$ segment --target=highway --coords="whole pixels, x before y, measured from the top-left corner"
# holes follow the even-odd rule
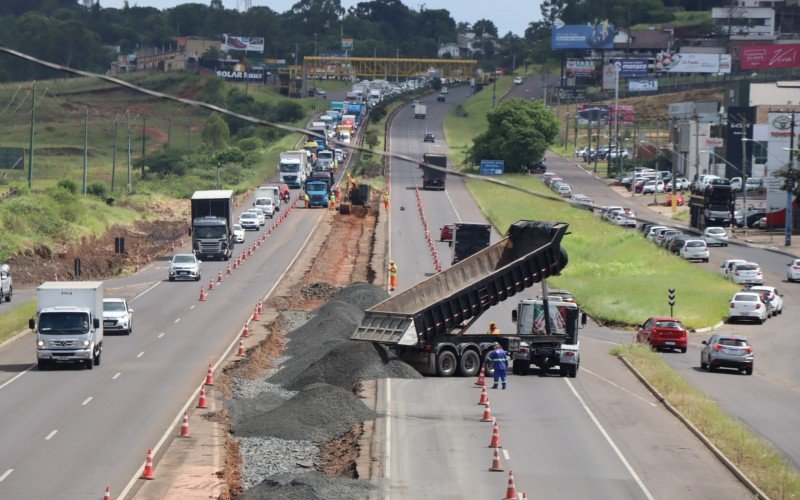
[[[607,354],[613,343],[630,342],[630,335],[590,326],[583,331],[581,370],[577,379],[510,376],[510,390],[489,392],[493,415],[498,418],[505,451],[501,457],[506,472],[489,472],[491,425],[479,422],[482,413],[473,379],[429,377],[421,380],[390,380],[385,398],[388,412],[388,462],[383,494],[387,498],[497,498],[505,492],[509,469],[513,470],[518,491],[527,491],[529,498],[559,497],[634,498],[690,498],[709,497],[746,498],[747,492],[681,425],[660,406],[618,361]],[[400,291],[431,275],[434,263],[424,237],[414,189],[421,182],[416,163],[392,161],[391,256],[397,263]],[[400,112],[392,124],[390,151],[421,158],[423,152],[446,152],[441,122],[449,107],[470,95],[470,88],[451,88],[447,103],[436,103],[434,97],[423,99],[428,111],[426,120],[414,119],[409,107]],[[446,192],[422,191],[421,196],[431,231],[454,221],[486,222],[479,209],[460,179],[449,175]],[[514,331],[510,313],[514,300],[491,309],[473,328],[485,332],[489,321],[495,321],[504,332]],[[448,267],[452,254],[448,244],[436,243],[444,267]],[[437,134],[435,144],[422,142],[425,131]],[[535,296],[537,287],[522,296]]]

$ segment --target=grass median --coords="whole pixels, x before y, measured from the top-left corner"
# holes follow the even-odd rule
[[[18,306],[5,313],[0,316],[0,344],[22,332],[28,328],[28,320],[36,315],[36,298]],[[12,303],[6,303],[3,307],[11,306]]]
[[[790,466],[770,444],[763,439],[754,435],[746,426],[728,415],[714,402],[693,386],[674,369],[648,348],[641,345],[616,346],[612,351],[612,355],[622,355],[678,410],[704,434],[759,487],[772,498],[800,498],[800,473]]]
[[[674,313],[691,329],[713,326],[726,317],[729,299],[737,288],[717,274],[655,248],[636,231],[623,229],[601,221],[591,212],[573,207],[558,199],[546,200],[497,185],[479,181],[468,181],[467,186],[486,216],[502,233],[514,222],[523,219],[548,220],[570,223],[570,234],[566,236],[563,243],[569,254],[569,263],[562,275],[551,280],[551,286],[570,290],[590,315],[605,323],[621,325],[638,325],[651,316],[670,314],[667,298],[667,288],[675,288],[677,297]],[[554,196],[537,177],[529,175],[504,175],[503,181],[550,196]]]

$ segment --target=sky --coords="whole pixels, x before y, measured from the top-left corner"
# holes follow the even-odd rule
[[[529,22],[539,19],[539,8],[540,0],[402,0],[408,7],[418,10],[422,4],[431,9],[448,9],[456,22],[464,21],[472,23],[483,18],[492,20],[498,28],[500,37],[510,31],[522,37]],[[169,8],[182,3],[190,3],[180,0],[129,0],[130,6],[155,7],[161,9]],[[267,6],[278,12],[283,12],[289,9],[297,0],[251,0],[252,6]],[[121,8],[125,0],[99,0],[102,7],[111,8]],[[222,0],[226,8],[236,8],[238,0]],[[358,0],[341,0],[342,5],[346,9],[357,4]],[[209,3],[209,0],[195,0],[191,3]]]

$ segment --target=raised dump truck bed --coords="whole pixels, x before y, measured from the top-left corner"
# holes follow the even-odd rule
[[[560,243],[568,228],[568,224],[527,221],[519,221],[511,226],[504,239],[405,291],[367,309],[365,317],[352,338],[395,346],[417,346],[397,351],[405,359],[411,357],[419,364],[420,358],[428,355],[437,357],[442,349],[454,351],[456,363],[466,350],[474,350],[482,358],[484,353],[479,344],[486,340],[482,335],[453,335],[463,332],[488,309],[548,277],[559,274],[567,263],[567,256]],[[438,361],[428,359],[423,364],[436,365],[436,371],[442,374]],[[471,376],[471,369],[461,368],[462,374]]]

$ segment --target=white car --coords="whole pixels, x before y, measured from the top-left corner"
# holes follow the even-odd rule
[[[741,319],[754,319],[758,324],[762,324],[767,318],[767,306],[762,302],[760,294],[755,292],[738,292],[732,298],[729,304],[729,322]]]
[[[613,216],[612,223],[619,226],[636,228],[636,221],[634,212],[630,211],[619,211]]]
[[[258,221],[260,227],[265,225],[266,218],[263,211],[261,209],[257,208],[252,208],[254,209],[250,209],[246,212],[253,213],[256,217]]]
[[[244,243],[245,239],[245,231],[243,227],[239,224],[234,224],[233,229],[233,237],[235,243]]]
[[[132,316],[133,310],[130,309],[125,299],[119,298],[103,298],[103,328],[104,332],[118,331],[127,335],[132,333]]]
[[[704,262],[709,262],[709,251],[705,241],[698,239],[692,239],[686,241],[680,252],[681,257],[687,260],[701,260]]]
[[[13,292],[13,282],[12,278],[10,274],[10,266],[7,264],[3,264],[0,268],[0,302],[10,302],[12,298]]]
[[[562,184],[557,187],[556,191],[561,197],[569,196],[572,194],[570,186],[567,184]]]
[[[254,205],[256,209],[259,209],[264,217],[269,217],[271,220],[274,216],[275,210],[276,207],[272,198],[266,197],[268,198],[261,198],[257,199]]]
[[[652,226],[647,236],[647,237],[651,242],[656,243],[659,236],[671,228],[665,226]]]
[[[655,192],[661,193],[664,192],[664,184],[662,181],[652,180],[646,180],[643,185],[641,191],[642,194],[652,194]]]
[[[788,264],[787,275],[787,281],[792,282],[796,281],[800,281],[800,259],[795,259]]]
[[[695,192],[702,192],[710,183],[713,179],[719,179],[719,176],[706,174],[706,175],[699,175],[693,185]]]
[[[514,84],[517,85],[521,85],[523,82],[523,78],[521,77],[515,77],[513,81]]]
[[[722,227],[707,227],[702,234],[702,238],[708,246],[715,245],[724,246],[728,246],[728,235],[726,230]]]
[[[334,155],[337,162],[339,163],[343,162],[345,157],[344,152],[342,149],[334,149]]]
[[[731,181],[730,182],[731,188],[737,191],[741,191],[742,187],[742,178],[740,177],[734,177],[729,180]]]
[[[783,306],[783,296],[775,287],[769,286],[760,285],[756,286],[749,287],[747,291],[764,291],[768,293],[768,301],[769,301],[774,315],[781,314]]]
[[[571,201],[579,205],[592,206],[595,204],[591,199],[586,196],[582,194],[573,194],[570,198]]]
[[[761,178],[753,177],[749,177],[746,182],[745,185],[746,190],[755,190],[763,188],[763,181]]]
[[[603,220],[611,221],[613,218],[615,212],[624,210],[622,206],[605,206],[601,207],[600,214],[600,218]]]
[[[733,266],[740,263],[745,263],[748,261],[741,259],[728,259],[723,262],[720,266],[720,271],[724,277],[729,278],[733,270]]]
[[[732,271],[729,276],[735,284],[744,284],[763,285],[763,275],[758,264],[753,262],[745,262],[743,263],[738,263],[733,266]]]
[[[258,217],[255,213],[247,211],[241,214],[239,218],[239,223],[245,230],[249,229],[256,230],[256,231],[260,230],[260,225]]]
[[[176,279],[193,279],[198,282],[201,278],[200,262],[194,254],[176,254],[172,259],[169,266],[169,281],[173,281]]]

